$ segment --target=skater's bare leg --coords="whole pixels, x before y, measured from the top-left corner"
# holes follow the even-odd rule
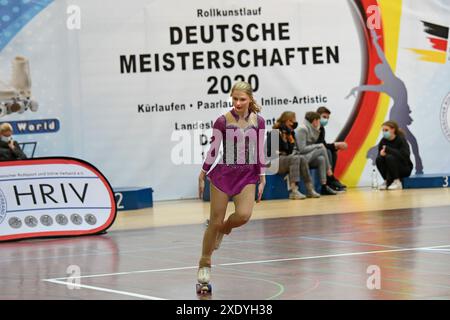
[[[203,241],[202,251],[202,255],[199,263],[199,267],[211,267],[211,259],[212,253],[215,247],[217,236],[219,231],[222,227],[225,216],[229,198],[227,194],[218,189],[211,183],[210,202],[210,218],[208,226],[204,234]]]
[[[406,128],[405,131],[406,138],[407,140],[410,144],[411,145],[415,160],[415,164],[416,173],[419,174],[423,174],[423,166],[421,156],[420,156],[418,143],[416,138],[413,134],[409,129],[410,128]]]
[[[250,184],[245,186],[243,190],[237,195],[233,198],[235,206],[235,212],[229,216],[229,217],[224,223],[220,231],[224,234],[229,234],[233,229],[241,226],[248,222],[252,214],[253,209],[255,200],[255,192],[256,184]]]
[[[373,146],[367,153],[366,158],[372,160],[372,165],[375,166],[376,164],[376,158],[377,158],[379,153],[378,150],[378,146]]]

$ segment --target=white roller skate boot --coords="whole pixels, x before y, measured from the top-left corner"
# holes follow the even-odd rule
[[[210,279],[211,267],[199,267],[197,277],[198,283],[196,287],[197,294],[202,294],[200,295],[207,294],[211,294],[212,290],[212,288],[210,284],[209,285]]]

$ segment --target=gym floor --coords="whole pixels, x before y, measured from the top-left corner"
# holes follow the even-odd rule
[[[248,224],[225,237],[221,247],[213,256],[212,282],[213,292],[211,296],[198,297],[195,291],[197,264],[201,247],[201,241],[210,205],[199,200],[156,202],[154,208],[132,212],[119,212],[116,222],[106,235],[0,243],[0,299],[427,299],[450,299],[450,194],[448,189],[412,190],[381,192],[364,189],[351,189],[345,194],[320,199],[264,201],[256,205],[253,218]],[[228,212],[234,211],[231,201]]]

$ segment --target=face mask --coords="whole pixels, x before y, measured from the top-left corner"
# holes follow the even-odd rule
[[[324,118],[321,118],[320,120],[320,124],[324,127],[327,125],[329,120]]]
[[[3,142],[9,143],[12,139],[11,135],[10,137],[8,137],[2,136],[1,139]]]
[[[383,137],[388,140],[391,138],[391,134],[390,131],[384,131],[383,133]]]
[[[293,129],[296,129],[298,126],[298,122],[294,122],[292,126]]]

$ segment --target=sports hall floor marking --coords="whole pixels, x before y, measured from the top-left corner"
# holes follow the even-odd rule
[[[92,275],[73,277],[75,276],[50,279],[42,279],[41,281],[68,286],[70,285],[82,288],[130,296],[143,299],[158,300],[163,300],[165,299],[152,296],[143,295],[135,293],[104,288],[80,284],[74,284],[73,282],[61,281],[64,280],[71,279],[71,280],[112,276],[137,274],[186,270],[199,268],[196,266],[190,266],[188,267],[167,268],[161,269],[155,269],[135,271]],[[450,247],[450,244],[446,245],[432,246],[423,247],[407,248],[385,250],[354,252],[338,254],[301,257],[297,257],[278,259],[264,260],[248,261],[217,264],[212,267],[221,267],[241,265],[261,264],[278,262],[295,261],[319,259],[327,258],[351,256],[365,255],[383,253],[417,251],[421,251],[432,252],[436,249],[446,248]]]
[[[49,279],[45,280],[46,282],[63,285],[67,286],[70,285],[74,287],[73,291],[74,290],[76,290],[76,287],[94,290],[99,291],[116,294],[124,295],[147,300],[167,300],[162,298],[151,296],[134,293],[125,291],[115,290],[100,287],[81,284],[75,284],[64,281],[55,280]]]

